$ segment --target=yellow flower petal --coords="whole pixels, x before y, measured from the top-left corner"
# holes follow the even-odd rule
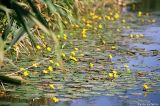
[[[73,50],[71,53],[74,57],[76,54]]]
[[[110,73],[108,74],[111,79],[113,77],[113,73]]]
[[[120,17],[118,13],[117,12],[114,16],[114,18],[118,19]]]
[[[53,71],[53,67],[51,66],[49,66],[48,69],[49,71]]]
[[[76,24],[75,27],[78,28],[79,28],[79,25]]]
[[[111,48],[112,50],[116,49],[116,46],[112,46]]]
[[[28,71],[24,71],[26,72],[23,72],[23,74],[25,77],[29,75]]]
[[[86,20],[83,16],[82,21],[85,22],[86,22]]]
[[[113,74],[117,74],[117,71],[113,71],[112,70]]]
[[[55,89],[55,88],[54,84],[49,84],[49,86],[51,89]]]
[[[95,66],[93,65],[95,64],[91,63],[89,64],[89,68],[91,68]]]
[[[130,34],[130,38],[133,38],[133,34]]]
[[[24,71],[26,69],[22,67],[23,68],[21,68],[18,70]]]
[[[41,48],[41,46],[40,45],[36,45],[36,48],[40,50]]]
[[[79,50],[77,47],[73,48],[77,51]]]
[[[49,62],[53,64],[55,62],[53,60],[49,60]]]
[[[46,37],[43,35],[39,36],[43,39]]]
[[[55,64],[58,68],[60,65],[60,64],[56,62]]]
[[[55,103],[59,102],[59,99],[57,97],[53,97],[52,99],[54,103],[55,101]]]
[[[114,78],[118,78],[118,75],[117,74],[113,74]]]
[[[122,22],[125,23],[127,21],[123,19]]]
[[[134,36],[138,39],[139,38],[139,34],[137,34]]]
[[[101,29],[104,27],[100,24],[98,27]]]
[[[68,24],[68,22],[66,21],[63,22],[66,24]]]
[[[39,64],[35,63],[31,65],[34,67],[38,67],[38,65]]]
[[[128,68],[130,67],[126,64],[124,64],[124,68]]]
[[[139,18],[141,15],[142,17],[142,12],[140,10],[138,13]]]
[[[146,84],[143,85],[143,90],[145,91],[149,89],[149,86]]]
[[[49,72],[46,70],[41,71],[45,74],[47,74]]]
[[[47,45],[43,44],[43,48],[46,48],[46,46]]]
[[[149,88],[147,84],[145,84],[142,86],[146,89],[148,89]]]
[[[50,47],[49,47],[47,47],[47,51],[49,51],[50,53],[51,49]]]
[[[112,59],[113,58],[111,54],[109,54],[109,58]]]
[[[64,58],[66,58],[65,52],[64,54],[62,51],[61,56]]]
[[[70,59],[76,62],[78,61],[75,57],[71,56],[70,55]]]

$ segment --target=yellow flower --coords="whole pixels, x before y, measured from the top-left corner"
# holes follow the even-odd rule
[[[53,67],[51,66],[49,66],[48,69],[49,71],[53,71]]]
[[[43,39],[46,37],[43,35],[39,36]]]
[[[125,23],[127,21],[123,19],[122,22]]]
[[[76,46],[74,49],[74,50],[78,51],[79,50]]]
[[[144,37],[144,35],[142,34],[140,34],[140,37]]]
[[[52,99],[54,103],[55,101],[55,103],[59,102],[59,99],[57,97],[53,97]]]
[[[28,71],[24,71],[23,74],[25,77],[29,75]]]
[[[137,34],[134,36],[138,39],[139,38],[139,34]]]
[[[86,34],[82,34],[82,37],[85,38],[88,36]]]
[[[90,28],[92,28],[92,25],[88,23],[86,26]]]
[[[81,55],[80,53],[80,56],[84,56],[83,52]]]
[[[128,68],[130,67],[126,64],[124,64],[124,68]]]
[[[46,48],[46,46],[47,45],[43,44],[43,48]]]
[[[85,22],[86,22],[86,20],[83,16],[82,21]]]
[[[97,19],[100,18],[96,15],[93,15],[92,18],[93,19]]]
[[[122,31],[118,28],[117,31],[118,32]]]
[[[119,14],[117,12],[114,16],[115,19],[118,19],[119,18]]]
[[[112,59],[113,58],[111,54],[109,54],[109,58]]]
[[[50,53],[51,49],[50,47],[49,47],[47,47],[47,51],[49,51]]]
[[[78,28],[79,28],[79,25],[76,24],[75,27]]]
[[[152,19],[152,23],[155,23],[157,21],[154,19]]]
[[[60,35],[57,35],[57,38],[60,39],[61,38]]]
[[[97,31],[97,29],[98,28],[94,27],[94,30]]]
[[[82,32],[82,37],[85,38],[87,37],[86,34],[87,29],[83,29]]]
[[[96,14],[94,12],[90,12],[91,17],[92,16]]]
[[[64,41],[65,40],[67,40],[67,35],[65,33],[63,36]]]
[[[37,50],[38,49],[41,49],[41,46],[40,45],[36,45]]]
[[[93,63],[89,63],[89,68],[90,68],[94,67],[94,64]]]
[[[118,78],[118,75],[117,74],[113,74],[114,78]]]
[[[133,34],[130,34],[130,38],[133,38]]]
[[[49,84],[49,86],[51,89],[55,89],[55,88],[54,84]]]
[[[66,58],[65,52],[64,54],[62,51],[61,56],[64,58]]]
[[[18,70],[24,71],[25,69],[26,68],[21,68]]]
[[[111,47],[112,51],[113,50],[117,48],[114,46]]]
[[[118,78],[117,71],[113,71],[115,70],[112,71],[113,75],[114,78]]]
[[[101,29],[104,27],[100,24],[98,27]]]
[[[116,73],[118,72],[113,70],[112,73],[114,74],[118,74]]]
[[[69,23],[66,21],[63,22],[67,25]]]
[[[149,86],[146,84],[143,85],[143,90],[145,91],[149,89]]]
[[[84,28],[82,31],[82,34],[86,34],[87,29]]]
[[[77,62],[78,61],[77,58],[76,58],[72,56],[69,57],[69,58],[74,61]]]
[[[102,20],[102,17],[98,17],[99,20]]]
[[[142,17],[142,12],[140,10],[138,13],[139,18],[141,15]]]
[[[54,62],[53,60],[49,60],[49,61],[52,65]]]
[[[111,17],[109,16],[105,16],[106,19],[111,20]]]
[[[60,65],[60,64],[56,62],[55,64],[58,68]]]
[[[102,44],[106,44],[106,41],[104,40],[102,40]]]
[[[113,77],[113,73],[110,73],[108,74],[111,79]]]
[[[76,54],[73,50],[71,53],[74,57]]]
[[[49,72],[46,70],[41,71],[45,74],[47,74]]]
[[[89,21],[91,20],[87,20],[86,24],[87,22],[88,24],[93,22]]]
[[[31,65],[34,67],[38,67],[38,65],[39,64],[35,63]]]
[[[111,12],[108,14],[113,15],[113,13]]]
[[[74,29],[75,25],[74,24],[71,25]]]

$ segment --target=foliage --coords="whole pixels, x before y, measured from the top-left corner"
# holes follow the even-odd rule
[[[25,45],[25,47],[31,46],[35,47],[36,43],[35,44],[35,39],[37,35],[34,34],[36,30],[39,30],[39,28],[46,34],[51,36],[53,38],[55,46],[55,51],[57,51],[58,47],[58,41],[54,33],[52,32],[55,30],[60,30],[62,36],[63,32],[63,27],[64,27],[63,23],[63,19],[65,19],[69,21],[69,22],[74,21],[72,14],[74,10],[78,11],[77,4],[78,3],[73,0],[58,0],[60,1],[54,0],[46,0],[36,1],[34,2],[30,0],[22,1],[24,2],[19,2],[16,0],[9,0],[5,1],[3,0],[1,1],[0,10],[0,14],[2,18],[1,19],[2,24],[0,30],[2,34],[1,37],[1,41],[0,39],[1,44],[4,44],[4,46],[1,46],[0,51],[0,61],[3,61],[4,47],[6,52],[7,51],[11,49],[13,45],[23,40],[27,40],[28,46]],[[26,32],[28,36],[26,39]],[[30,41],[28,43],[28,37]],[[21,44],[24,45],[24,43]]]

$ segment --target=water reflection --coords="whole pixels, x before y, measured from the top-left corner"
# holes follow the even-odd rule
[[[138,2],[135,3],[130,5],[131,8],[129,9],[132,11],[142,11],[147,12],[156,11],[160,11],[160,0],[134,0]]]

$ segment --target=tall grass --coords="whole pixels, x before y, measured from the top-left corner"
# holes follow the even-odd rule
[[[16,0],[5,0],[7,1],[2,0],[1,3],[0,7],[0,11],[3,13],[5,13],[5,18],[1,19],[2,21],[6,19],[7,16],[7,21],[5,25],[2,26],[4,26],[2,34],[0,37],[0,63],[2,63],[3,62],[4,50],[9,50],[18,42],[27,34],[24,33],[27,33],[29,39],[33,47],[35,47],[36,43],[33,36],[34,30],[33,32],[30,30],[35,28],[35,25],[39,27],[38,28],[48,35],[52,37],[54,42],[55,51],[58,51],[59,47],[59,43],[56,36],[53,31],[54,31],[55,26],[59,26],[55,28],[58,29],[63,35],[63,20],[64,18],[69,21],[73,21],[72,12],[75,1],[73,0],[58,0],[60,1],[52,0],[43,0],[34,2],[30,0],[26,0],[25,2],[21,2],[21,3]],[[47,21],[43,16],[47,14],[49,18],[54,16],[54,20],[57,20],[52,22],[49,20]],[[37,3],[38,3],[41,5],[45,5],[44,8],[37,8]],[[4,49],[6,46],[5,42],[6,42],[10,45],[5,49]],[[60,58],[59,53],[56,53],[58,58]],[[52,24],[49,27],[48,23]]]

